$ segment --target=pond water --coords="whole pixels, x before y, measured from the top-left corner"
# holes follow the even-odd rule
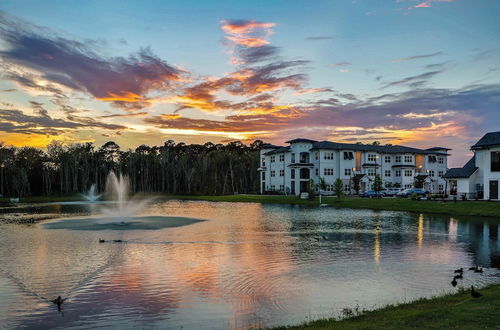
[[[0,324],[7,328],[49,328],[60,327],[85,329],[94,327],[192,329],[230,329],[294,324],[323,317],[341,316],[344,308],[372,309],[390,304],[457,291],[460,287],[481,286],[500,281],[500,243],[498,223],[483,219],[458,219],[447,216],[432,216],[402,212],[359,210],[245,203],[217,203],[197,201],[167,201],[150,204],[142,216],[158,222],[158,216],[170,216],[176,221],[176,226],[137,227],[130,230],[116,230],[112,228],[65,228],[58,222],[62,218],[72,218],[81,225],[80,215],[95,220],[94,207],[72,203],[25,205],[0,210]],[[450,285],[454,269],[465,267],[464,277],[455,288]],[[66,299],[61,312],[49,301],[59,295]],[[474,264],[484,265],[483,275],[468,270]],[[178,224],[180,217],[190,218],[183,227]],[[39,220],[31,224],[19,223],[30,219]],[[107,242],[99,243],[100,237]]]

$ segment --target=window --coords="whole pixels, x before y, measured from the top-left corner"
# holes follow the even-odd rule
[[[280,170],[279,175],[281,177],[285,176],[284,175],[285,170],[284,172],[284,170]]]
[[[271,186],[270,190],[272,191],[275,191],[275,185],[271,185],[270,188]]]
[[[281,184],[279,190],[279,191],[283,192],[284,190],[284,186],[285,185]]]
[[[283,154],[281,155],[279,155],[279,160],[280,162],[284,162],[285,160],[285,155]]]
[[[275,162],[275,156],[271,156],[270,158],[270,162],[273,163]]]
[[[385,170],[384,175],[386,177],[390,177],[391,175],[391,170]]]
[[[265,162],[266,164],[264,156],[262,159],[262,167],[265,167]]]
[[[325,191],[330,192],[334,191],[333,190],[333,185],[326,185],[326,187]]]
[[[401,170],[395,170],[395,176],[397,177],[401,177]]]
[[[295,169],[291,169],[291,179],[295,179]]]
[[[367,157],[369,162],[375,162],[376,160],[376,155],[374,154],[368,154],[368,155]]]
[[[275,171],[273,170],[269,173],[271,173],[271,177],[275,177]]]
[[[386,156],[384,157],[385,163],[390,163],[391,161],[391,156]]]
[[[344,160],[350,160],[354,159],[353,152],[345,152],[343,153],[344,157]]]
[[[317,151],[315,154],[315,159],[318,160],[319,158],[319,154]]]
[[[444,173],[443,171],[438,171],[438,175],[441,179],[443,177]]]
[[[404,188],[405,187],[407,189],[411,188],[414,186],[411,184],[405,184]]]
[[[295,153],[292,153],[291,156],[291,163],[295,163]]]
[[[436,161],[436,156],[431,155],[429,156],[428,157],[428,162],[431,163],[435,163]]]
[[[439,157],[438,159],[438,163],[440,164],[444,164],[444,158],[443,157]]]
[[[324,175],[326,176],[330,176],[334,175],[334,171],[333,168],[325,168],[324,171]]]
[[[444,185],[443,184],[439,184],[438,187],[438,191],[439,193],[443,193],[444,191]]]
[[[325,160],[333,160],[334,158],[334,153],[332,152],[325,152],[324,157]]]
[[[264,181],[265,180],[265,176],[266,172],[262,172],[262,180]]]
[[[368,176],[375,176],[376,174],[376,169],[374,168],[368,168]]]
[[[319,170],[317,167],[315,170],[315,175],[318,176],[319,174]]]
[[[400,163],[401,161],[401,157],[402,156],[398,155],[396,156],[395,157],[395,162]]]
[[[496,151],[498,152],[491,152],[491,171],[496,171],[494,172],[500,171],[500,152]]]
[[[349,184],[344,184],[344,192],[349,192],[350,191],[350,187]]]
[[[413,171],[411,170],[406,169],[408,170],[404,170],[404,176],[409,177],[411,177],[413,175]]]
[[[405,155],[404,157],[404,161],[407,163],[413,162],[413,156],[409,155]]]
[[[433,170],[429,170],[429,172],[428,172],[430,177],[434,177],[435,175],[435,171]]]
[[[350,168],[345,168],[344,172],[345,176],[351,176],[352,172],[352,169]]]

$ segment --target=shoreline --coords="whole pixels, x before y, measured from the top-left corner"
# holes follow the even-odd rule
[[[322,203],[330,207],[340,208],[363,209],[411,212],[431,214],[435,214],[455,216],[465,216],[493,218],[500,222],[500,202],[482,201],[420,201],[403,198],[387,198],[375,199],[355,197],[344,197],[339,200],[335,197],[327,196],[329,197],[322,197]],[[156,196],[156,201],[165,200],[186,200],[220,202],[230,202],[282,204],[312,206],[319,206],[319,201],[318,197],[312,200],[303,200],[295,196],[269,195],[232,195],[212,196],[151,194],[147,196]],[[19,204],[15,203],[9,203],[7,198],[0,199],[0,206],[4,207],[9,206],[21,205],[25,203],[71,202],[81,201],[81,195],[69,195],[65,196],[37,196],[21,198]]]
[[[500,284],[493,284],[480,288],[475,288],[483,295],[479,298],[473,298],[470,294],[470,288],[457,293],[436,297],[420,299],[409,303],[388,306],[371,311],[362,312],[358,315],[348,315],[355,312],[348,309],[344,313],[348,318],[340,319],[328,318],[311,321],[296,325],[282,326],[271,328],[272,330],[313,329],[402,329],[406,328],[461,329],[496,328],[500,327]]]

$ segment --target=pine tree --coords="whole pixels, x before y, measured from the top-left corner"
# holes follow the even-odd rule
[[[337,178],[334,183],[333,186],[334,193],[339,199],[342,197],[343,193],[343,183],[341,179],[339,178]]]

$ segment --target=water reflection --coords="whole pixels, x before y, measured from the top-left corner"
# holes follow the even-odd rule
[[[346,307],[372,308],[383,305],[456,290],[450,286],[450,270],[475,264],[489,267],[484,274],[465,273],[462,286],[486,284],[500,279],[492,276],[499,265],[499,250],[498,225],[483,220],[465,221],[461,219],[407,213],[273,205],[170,201],[153,204],[144,215],[163,215],[202,218],[206,221],[183,227],[119,232],[110,230],[94,232],[89,231],[46,230],[40,225],[0,224],[0,323],[10,327],[63,327],[85,328],[97,326],[125,328],[142,327],[175,328],[241,328],[269,326],[301,322],[309,318],[328,317]],[[15,214],[71,216],[92,214],[93,210],[80,205],[38,205],[0,211],[4,219]],[[68,298],[62,318],[50,301],[59,295]],[[98,244],[98,237],[124,240],[121,244]],[[13,300],[20,303],[14,306],[8,302]]]

